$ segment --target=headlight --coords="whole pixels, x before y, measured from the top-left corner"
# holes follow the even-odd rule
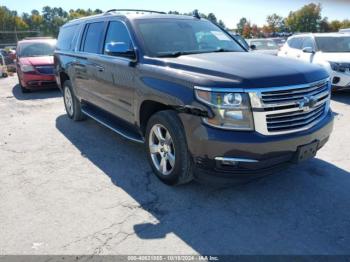
[[[341,72],[345,73],[343,72],[346,72],[346,69],[349,68],[350,68],[350,65],[348,64],[339,63],[335,62],[329,62],[330,65],[333,71]]]
[[[238,130],[254,130],[253,118],[250,103],[249,97],[247,93],[235,92],[224,91],[199,87],[195,87],[195,94],[197,99],[202,102],[210,106],[214,114],[214,118],[203,118],[203,121],[209,125],[219,128],[225,129]]]
[[[21,65],[20,67],[22,72],[34,72],[35,70],[33,66],[29,65]]]

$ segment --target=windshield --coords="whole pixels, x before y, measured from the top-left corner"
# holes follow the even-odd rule
[[[146,53],[149,56],[165,56],[177,53],[180,54],[201,53],[214,52],[244,52],[243,48],[227,34],[218,27],[208,21],[204,20],[171,19],[154,19],[150,20],[137,20],[137,30],[139,31],[142,38]]]
[[[256,50],[274,50],[278,49],[278,46],[274,41],[270,40],[253,40],[249,42],[251,43],[249,44],[254,45],[256,46]]]
[[[18,55],[20,57],[30,57],[49,56],[53,56],[53,55],[55,48],[56,43],[57,42],[54,41],[50,42],[32,42],[22,43],[20,47],[20,51]]]
[[[343,36],[341,37],[316,37],[315,39],[317,44],[318,50],[322,51],[323,52],[350,52],[350,36]]]

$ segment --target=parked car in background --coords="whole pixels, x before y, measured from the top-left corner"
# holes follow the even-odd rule
[[[8,72],[14,72],[16,71],[15,58],[16,60],[15,52],[14,50],[6,48],[7,49],[0,49],[0,54],[4,57]]]
[[[350,89],[350,35],[342,33],[323,33],[321,34],[303,34],[290,37],[279,53],[279,56],[293,58],[309,63],[321,65],[327,70],[331,77],[331,81],[333,90]]]
[[[190,182],[193,178],[215,180],[241,179],[269,174],[276,168],[292,162],[300,162],[314,157],[319,149],[327,142],[333,127],[333,117],[330,107],[330,86],[327,72],[322,67],[281,58],[248,52],[224,30],[198,15],[194,16],[171,15],[154,11],[111,10],[103,14],[72,21],[61,27],[54,59],[58,84],[63,93],[64,104],[68,117],[76,121],[83,120],[87,115],[126,138],[144,144],[149,162],[155,174],[166,184],[175,185]]]
[[[4,56],[0,53],[0,77],[7,77],[8,75],[6,63]]]
[[[252,51],[264,54],[270,55],[277,56],[279,48],[278,46],[273,40],[269,39],[249,39],[247,41]]]
[[[245,39],[239,34],[234,32],[230,32],[231,36],[245,48],[248,50],[250,49],[249,45]]]
[[[271,38],[271,40],[275,42],[279,48],[283,46],[285,43],[286,42],[286,38]]]
[[[350,28],[346,28],[348,29],[340,29],[339,32],[342,33],[350,33]]]
[[[55,49],[56,43],[56,39],[46,38],[28,38],[18,42],[16,53],[17,58],[16,63],[19,84],[23,93],[28,92],[32,90],[47,88],[58,88],[55,80],[53,60],[53,54]]]

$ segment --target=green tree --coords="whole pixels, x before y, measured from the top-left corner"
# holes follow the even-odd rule
[[[319,29],[320,23],[322,18],[321,15],[321,11],[322,9],[320,4],[317,5],[313,3],[311,3],[294,12],[290,12],[288,16],[285,21],[286,21],[286,24],[292,32],[317,32]]]
[[[242,17],[237,25],[237,32],[242,35],[243,33],[244,28],[248,21],[244,16],[243,19]]]
[[[274,33],[281,31],[281,28],[283,24],[283,17],[280,16],[275,13],[274,14],[267,16],[266,22],[269,27],[271,32]]]
[[[332,30],[330,23],[328,22],[328,18],[326,17],[324,18],[320,21],[319,30],[319,31],[323,33],[327,32],[331,32]]]

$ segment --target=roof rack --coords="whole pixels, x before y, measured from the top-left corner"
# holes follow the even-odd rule
[[[158,11],[150,10],[134,9],[113,9],[106,11],[104,14],[104,15],[108,14],[112,12],[133,12],[138,14],[141,13],[141,14],[145,13],[149,13],[153,14],[151,13],[160,14],[165,14],[167,13]]]

